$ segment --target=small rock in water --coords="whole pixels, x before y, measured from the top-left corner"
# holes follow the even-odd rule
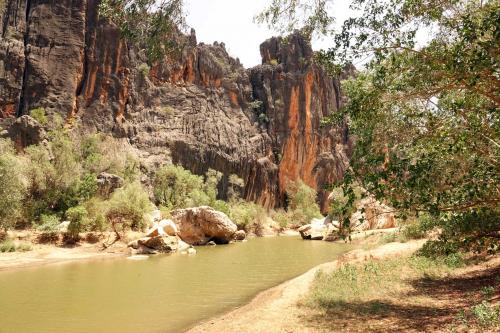
[[[196,254],[197,251],[193,248],[189,248],[187,251],[187,254],[192,255]]]
[[[245,239],[246,238],[246,234],[244,230],[238,230],[234,235],[234,239],[238,241],[241,241]]]
[[[216,246],[216,243],[214,241],[210,241],[205,245],[212,246]]]
[[[149,256],[145,255],[133,255],[126,258],[129,260],[145,260],[149,259]]]

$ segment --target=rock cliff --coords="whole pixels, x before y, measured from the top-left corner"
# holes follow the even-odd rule
[[[339,80],[328,76],[321,66],[315,64],[310,43],[297,32],[285,39],[272,37],[261,45],[262,65],[248,69],[229,56],[223,43],[197,44],[195,33],[178,37],[182,50],[149,67],[146,63],[144,51],[122,39],[117,28],[97,14],[98,0],[67,0],[53,1],[31,0],[0,0],[0,122],[5,124],[35,108],[44,108],[48,114],[59,114],[70,124],[79,122],[86,131],[101,131],[125,138],[139,151],[144,163],[176,162],[200,175],[210,168],[220,170],[226,175],[221,184],[223,190],[227,185],[227,175],[236,173],[246,181],[244,197],[268,207],[284,205],[287,181],[300,179],[318,190],[320,203],[327,203],[324,186],[341,177],[345,169],[349,140],[346,127],[320,127],[321,118],[338,110],[342,102]]]

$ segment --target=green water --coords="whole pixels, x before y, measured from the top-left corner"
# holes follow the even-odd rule
[[[118,332],[122,333],[179,332],[202,320],[239,306],[248,301],[259,292],[300,274],[318,264],[333,260],[340,254],[351,249],[350,245],[313,241],[303,241],[296,237],[253,238],[247,242],[214,247],[200,247],[196,255],[190,256],[177,254],[152,257],[144,261],[118,259],[66,264],[0,272],[0,333],[31,333]]]

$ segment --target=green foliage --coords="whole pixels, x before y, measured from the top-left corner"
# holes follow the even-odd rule
[[[146,225],[145,214],[149,212],[153,209],[153,205],[149,200],[149,196],[140,183],[136,182],[124,186],[124,187],[115,191],[108,202],[108,209],[106,215],[107,220],[111,223],[120,224],[125,228],[129,228],[135,230],[142,230]]]
[[[86,231],[88,222],[87,221],[88,213],[85,207],[81,206],[76,206],[68,209],[65,213],[66,217],[70,223],[68,227],[68,234],[74,239],[78,238],[79,233]]]
[[[88,214],[87,217],[87,230],[95,232],[96,231],[106,231],[108,227],[107,221],[106,220],[106,216],[108,208],[108,202],[98,197],[92,197],[87,201],[83,204]]]
[[[231,174],[229,177],[228,182],[229,184],[227,192],[227,196],[230,202],[231,201],[237,201],[241,198],[241,194],[245,186],[245,184],[244,180],[235,174]]]
[[[138,66],[138,67],[139,72],[141,73],[143,77],[148,77],[149,75],[150,70],[150,66],[148,64],[144,63],[143,63]]]
[[[161,113],[166,115],[170,116],[175,114],[175,109],[173,107],[166,105],[168,106],[161,107],[160,110]]]
[[[30,116],[36,120],[42,125],[47,125],[48,121],[45,111],[43,108],[38,108],[34,109],[29,112]]]
[[[238,227],[240,229],[260,235],[262,233],[262,229],[268,219],[268,215],[266,210],[261,206],[252,202],[248,202],[242,200],[231,203],[229,211],[229,217]]]
[[[269,123],[269,119],[266,113],[260,113],[258,117],[258,121],[262,124],[266,124]]]
[[[302,225],[310,223],[311,219],[322,217],[318,204],[316,202],[317,192],[300,180],[287,183],[286,192],[288,196],[288,211],[292,214],[290,219],[293,223]]]
[[[6,240],[0,243],[0,252],[5,253],[11,252],[15,252],[16,250],[16,248],[14,242],[11,240]]]
[[[23,176],[20,171],[22,163],[14,154],[13,148],[9,141],[0,138],[0,224],[0,229],[7,229],[13,227],[16,223],[17,219],[21,216],[22,203],[25,193],[25,185],[23,181]]]
[[[285,211],[285,210],[280,209],[278,210],[272,211],[272,212],[271,216],[273,220],[277,222],[281,229],[285,229],[291,225],[293,221],[291,220],[292,218],[291,214]]]
[[[258,111],[262,110],[263,104],[264,103],[260,100],[255,100],[251,102],[250,101],[249,105],[253,110]]]
[[[422,254],[428,256],[440,256],[452,254],[461,251],[467,251],[480,252],[486,250],[491,253],[495,253],[499,251],[500,243],[498,239],[498,230],[499,212],[486,209],[462,213],[461,212],[451,213],[442,217],[436,223],[440,227],[441,231],[437,240],[428,241],[421,250]]]
[[[348,101],[342,111],[331,116],[331,124],[349,123],[350,132],[357,138],[349,170],[344,180],[344,187],[359,184],[378,199],[383,199],[400,212],[402,218],[425,212],[433,216],[445,230],[445,236],[429,247],[442,246],[445,253],[456,247],[495,251],[499,247],[492,234],[491,222],[487,221],[489,232],[484,233],[483,222],[473,222],[471,216],[497,214],[500,199],[499,146],[500,120],[498,110],[500,102],[498,86],[498,57],[500,33],[498,29],[498,1],[468,1],[464,0],[431,2],[424,0],[354,0],[351,7],[359,14],[346,20],[332,42],[332,48],[321,53],[319,59],[327,68],[340,69],[359,59],[370,59],[363,70],[343,84]],[[326,9],[326,1],[306,1],[310,7],[300,5],[302,1],[276,0],[259,18],[273,25],[288,22],[284,26],[290,29],[298,21],[293,18],[300,13],[313,19],[306,29],[320,31],[328,26],[314,21],[314,13]],[[428,41],[417,46],[417,33],[427,31]],[[461,241],[459,232],[466,232]],[[455,223],[455,232],[449,225]]]
[[[27,252],[32,250],[32,246],[30,243],[24,242],[20,242],[16,244],[16,243],[11,240],[5,240],[1,242],[0,243],[0,253],[19,252]]]
[[[157,170],[153,183],[154,189],[154,195],[158,204],[166,208],[171,209],[200,206],[202,205],[217,206],[224,208],[222,203],[217,201],[217,196],[218,192],[217,187],[222,177],[222,173],[211,169],[206,173],[205,178],[193,174],[181,166],[167,165]]]
[[[273,66],[277,66],[278,64],[278,60],[276,59],[270,59],[269,62],[269,64]]]
[[[178,29],[185,26],[185,17],[182,0],[102,0],[99,5],[99,14],[113,21],[121,30],[122,36],[134,43],[141,45],[147,52],[149,65],[158,60],[166,54],[177,50],[178,44]]]
[[[40,238],[40,242],[52,242],[57,240],[59,233],[58,227],[60,223],[60,218],[56,215],[47,215],[43,214],[40,218],[40,224],[35,227],[41,233]]]
[[[494,306],[486,301],[482,301],[481,303],[472,307],[472,313],[482,326],[494,326],[492,325],[500,326],[500,306],[498,305]]]

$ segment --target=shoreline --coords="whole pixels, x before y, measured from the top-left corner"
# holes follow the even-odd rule
[[[294,332],[301,320],[298,315],[297,304],[302,297],[307,293],[316,275],[320,270],[327,273],[331,272],[346,263],[356,263],[372,259],[377,260],[411,254],[420,248],[426,240],[414,240],[404,243],[388,243],[369,250],[363,250],[359,249],[351,251],[343,255],[337,260],[318,265],[301,275],[257,294],[252,300],[242,306],[196,324],[188,328],[183,332],[190,333],[213,332],[260,332],[265,333],[272,329],[277,332]]]
[[[118,242],[103,251],[101,246],[101,242],[93,243],[82,242],[78,245],[70,247],[53,244],[40,244],[31,242],[33,249],[30,251],[22,252],[0,253],[0,272],[41,266],[98,260],[125,258],[130,255],[127,246],[124,242]],[[385,233],[393,232],[398,228],[387,229],[369,230],[352,234],[352,241],[359,241],[368,236]],[[299,233],[293,230],[287,230],[278,234],[267,234],[261,237],[300,237]],[[337,240],[336,243],[343,243],[343,240]],[[258,236],[250,236],[248,239]],[[308,242],[311,240],[303,240]]]

